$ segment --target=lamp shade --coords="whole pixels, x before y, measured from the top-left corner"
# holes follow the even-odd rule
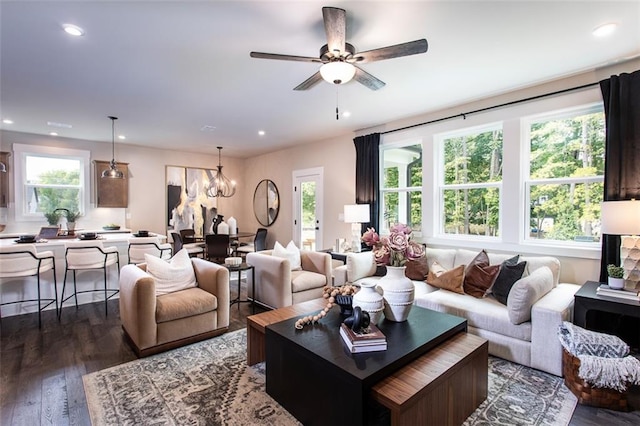
[[[632,200],[626,200],[622,201],[606,201],[601,204],[601,233],[613,235],[640,235],[640,201]]]
[[[356,204],[354,205],[344,205],[344,223],[368,223],[370,219],[369,204]]]
[[[323,79],[328,82],[334,84],[343,84],[348,82],[354,77],[356,70],[354,66],[348,63],[339,61],[334,61],[322,65],[320,69],[320,73]]]

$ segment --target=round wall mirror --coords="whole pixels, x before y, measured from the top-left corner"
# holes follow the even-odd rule
[[[255,189],[253,201],[254,214],[259,223],[264,226],[271,226],[275,221],[279,212],[279,192],[274,182],[268,179],[261,180]]]

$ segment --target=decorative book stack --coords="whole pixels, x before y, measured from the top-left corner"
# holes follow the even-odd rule
[[[631,290],[623,289],[619,290],[615,289],[611,289],[608,285],[602,284],[596,289],[597,295],[598,295],[618,298],[637,301],[640,301],[640,290],[635,289]]]
[[[368,333],[357,333],[344,324],[341,324],[340,331],[341,336],[351,353],[357,353],[377,351],[382,351],[387,349],[387,343],[385,335],[374,325],[370,324]]]

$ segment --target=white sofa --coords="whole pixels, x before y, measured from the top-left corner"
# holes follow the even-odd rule
[[[559,283],[560,263],[556,258],[544,256],[520,256],[520,261],[528,261],[521,281],[523,286],[536,277],[532,276],[526,281],[522,281],[540,268],[548,267],[550,274],[545,270],[538,271],[535,275],[546,276],[548,281],[553,281],[543,292],[533,293],[528,300],[530,308],[530,320],[517,324],[513,321],[515,307],[501,304],[491,295],[479,298],[434,287],[423,281],[414,280],[415,290],[415,305],[467,318],[469,332],[480,336],[489,340],[489,354],[562,377],[562,348],[557,335],[557,331],[562,322],[572,320],[574,294],[581,286],[567,283]],[[357,283],[364,279],[380,279],[374,275],[376,268],[371,251],[361,253],[352,253],[347,256],[347,265],[334,269],[334,284]],[[460,265],[469,265],[479,252],[462,249],[442,249],[426,248],[427,264],[430,268],[435,260],[446,269],[452,269]],[[515,255],[509,254],[488,253],[490,264],[499,264]],[[520,311],[524,308],[519,306]]]

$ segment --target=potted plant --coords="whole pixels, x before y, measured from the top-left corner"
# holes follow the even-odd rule
[[[624,289],[624,281],[623,277],[624,273],[624,269],[622,267],[612,264],[607,265],[608,280],[608,284],[610,288],[615,289]]]
[[[45,212],[44,215],[49,225],[57,225],[60,218],[60,215],[56,209],[55,211],[49,212]]]
[[[64,208],[59,208],[61,209],[56,209],[56,213],[58,211],[62,211],[65,218],[66,218],[67,224],[67,229],[70,234],[74,234],[73,233],[75,229],[75,223],[77,220],[81,215],[80,211],[71,210]]]

